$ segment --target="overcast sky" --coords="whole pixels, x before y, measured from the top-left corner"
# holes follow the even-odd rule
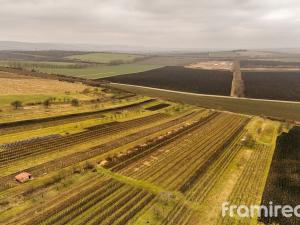
[[[260,48],[283,47],[300,47],[300,0],[294,0],[83,0],[0,0],[0,40],[38,42],[71,43],[84,43],[106,45],[119,45],[174,48]]]

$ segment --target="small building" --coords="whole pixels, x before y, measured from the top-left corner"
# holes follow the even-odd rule
[[[16,181],[21,182],[19,183],[23,183],[27,181],[32,179],[32,175],[31,174],[26,172],[23,172],[15,176]]]

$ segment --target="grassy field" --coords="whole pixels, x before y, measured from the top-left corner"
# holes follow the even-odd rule
[[[139,58],[141,58],[144,56],[135,54],[117,53],[90,53],[88,54],[74,55],[66,57],[66,58],[70,59],[81,60],[79,61],[89,62],[104,63],[104,64],[116,62],[127,62],[125,63],[131,62]]]
[[[104,65],[90,66],[83,68],[37,68],[36,70],[38,71],[47,73],[52,74],[59,74],[85,78],[94,79],[102,78],[107,77],[118,75],[126,74],[135,73],[141,72],[154,69],[161,67],[162,66],[152,65],[148,65],[128,64],[123,64],[119,65],[112,65],[114,66]]]
[[[29,62],[15,62],[5,61],[0,64],[1,65],[9,67],[17,67],[22,68],[29,71],[33,70],[46,73],[53,74],[57,74],[77,77],[81,77],[91,79],[96,79],[118,75],[134,73],[142,72],[162,67],[159,65],[135,64],[106,65],[80,65],[72,63],[54,62],[33,62],[35,61]]]
[[[0,72],[0,96],[3,95],[43,95],[56,94],[54,95],[61,94],[66,92],[75,93],[79,93],[83,91],[89,87],[80,83],[71,83],[54,80],[44,79],[26,76],[17,75],[10,73]]]
[[[92,88],[87,86],[80,83],[69,83],[55,80],[51,80],[43,79],[27,76],[17,75],[12,73],[0,72],[0,107],[9,106],[11,102],[18,100],[24,104],[41,102],[47,99],[51,98],[55,98],[57,102],[63,102],[69,101],[75,98],[82,100],[89,100],[93,99],[93,97],[83,93],[85,91]]]
[[[300,121],[300,104],[294,103],[290,103],[274,102],[266,101],[254,100],[227,98],[222,98],[211,96],[204,96],[188,94],[181,93],[177,93],[161,90],[157,90],[151,89],[144,87],[136,87],[124,85],[113,84],[112,86],[144,95],[149,96],[162,98],[180,102],[199,106],[207,108],[211,108],[219,110],[228,111],[245,114],[252,115],[264,116],[277,117],[283,119],[293,120]]]

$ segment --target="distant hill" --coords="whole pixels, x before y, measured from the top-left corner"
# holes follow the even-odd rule
[[[145,49],[137,47],[124,46],[118,45],[105,45],[83,44],[76,44],[54,43],[34,43],[28,42],[6,41],[0,41],[0,51],[36,51],[53,50],[74,51],[115,51],[122,52],[141,51],[145,51]]]

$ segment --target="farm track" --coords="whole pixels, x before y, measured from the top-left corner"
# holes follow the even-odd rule
[[[0,134],[7,134],[24,131],[43,128],[55,126],[59,125],[87,120],[101,117],[105,113],[111,113],[116,112],[122,110],[131,110],[152,102],[156,99],[150,99],[142,102],[135,103],[128,105],[115,107],[102,110],[95,111],[70,114],[59,116],[50,117],[38,119],[25,120],[5,123],[0,123]]]
[[[39,176],[49,172],[64,168],[100,155],[107,152],[111,150],[122,146],[134,141],[162,130],[166,129],[184,122],[185,121],[194,117],[198,112],[193,112],[188,114],[156,126],[148,128],[143,130],[126,136],[100,145],[89,149],[85,151],[78,152],[65,156],[59,158],[27,169],[25,171],[29,172],[35,176]],[[0,178],[0,189],[5,189],[13,187],[18,184],[14,181],[14,176],[18,173],[14,173]]]
[[[94,129],[89,129],[85,131],[78,133],[73,134],[59,137],[48,140],[42,140],[6,149],[0,152],[0,167],[15,160],[20,160],[26,157],[50,152],[68,148],[84,142],[90,141],[94,139],[99,138],[117,133],[136,127],[145,125],[158,120],[166,118],[167,116],[163,114],[156,114],[149,116],[119,123],[115,123],[101,126]]]

